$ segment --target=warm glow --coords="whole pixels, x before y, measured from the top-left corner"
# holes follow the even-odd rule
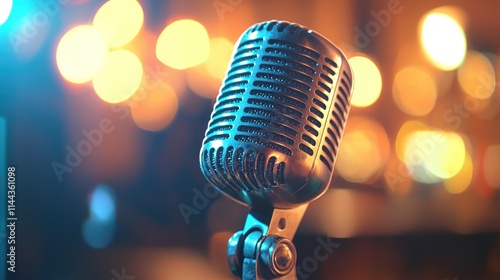
[[[176,21],[166,27],[159,36],[156,46],[156,56],[161,62],[170,67],[181,70],[195,66],[204,62],[208,59],[210,50],[210,45],[208,33],[203,25],[196,21],[188,19]]]
[[[56,53],[56,61],[61,75],[67,80],[71,82],[80,84],[89,81],[94,77],[104,64],[108,55],[108,46],[105,38],[101,31],[89,25],[83,25],[74,28],[67,32],[61,39],[58,45]]]
[[[197,95],[206,98],[215,100],[221,86],[221,81],[211,76],[207,71],[206,67],[199,66],[189,69],[186,73],[186,78],[187,84],[192,91]]]
[[[418,182],[431,183],[436,182],[453,177],[463,168],[466,155],[465,145],[462,137],[454,132],[434,131],[418,131],[411,134],[407,140],[405,152],[405,162],[410,170],[414,170],[412,175]]]
[[[123,280],[127,280],[140,279],[134,275],[139,275],[148,280],[163,280],[167,279],[184,280],[200,279],[207,280],[232,280],[234,279],[229,272],[219,270],[209,261],[208,257],[197,250],[179,246],[176,248],[171,249],[147,247],[143,249],[135,251],[130,258],[137,272],[131,273],[127,271],[128,275],[124,274],[115,278]],[[115,269],[119,272],[126,270]],[[223,268],[228,271],[227,265]],[[109,278],[114,279],[111,275]]]
[[[466,153],[465,144],[461,136],[454,132],[445,132],[443,135],[444,141],[436,146],[436,151],[431,153],[426,160],[426,166],[430,172],[439,177],[445,179],[455,176],[462,168],[464,164]],[[436,134],[441,132],[432,132]]]
[[[467,94],[475,98],[482,99],[487,99],[491,97],[495,90],[496,83],[494,66],[486,56],[476,51],[469,51],[463,63],[458,70],[458,80],[461,87]]]
[[[211,76],[221,81],[224,77],[232,54],[233,48],[233,44],[228,40],[224,38],[216,38],[210,40],[210,54],[208,59],[205,64],[206,68]]]
[[[318,218],[319,220],[320,226],[325,228],[328,236],[334,236],[338,238],[344,238],[353,237],[359,230],[360,208],[354,192],[352,190],[342,189],[332,189],[324,194],[321,201],[318,203],[321,211]]]
[[[382,87],[382,78],[379,69],[373,61],[366,57],[359,56],[355,56],[349,59],[349,62],[352,68],[354,78],[353,95],[351,101],[351,105],[358,107],[367,107],[376,102],[380,95]]]
[[[390,151],[389,141],[386,133],[383,127],[377,122],[366,118],[358,117],[349,118],[349,123],[343,137],[336,164],[336,170],[342,177],[351,182],[368,183],[377,179],[388,160]]]
[[[435,105],[437,97],[437,90],[436,85],[432,77],[427,72],[415,67],[406,67],[397,73],[394,79],[392,95],[396,104],[403,112],[413,116],[421,116],[426,115],[431,112]]]
[[[492,145],[487,148],[484,160],[484,176],[489,186],[496,188],[500,188],[500,145]]]
[[[112,0],[105,3],[97,12],[94,18],[93,25],[104,33],[110,47],[119,47],[124,45],[131,41],[139,32],[143,24],[144,16],[142,8],[138,1],[134,0]]]
[[[143,75],[143,69],[140,59],[134,54],[125,50],[112,51],[101,70],[93,80],[93,86],[98,96],[103,100],[109,103],[118,103],[126,100],[132,96],[138,89],[141,83]]]
[[[395,148],[397,156],[402,161],[406,160],[405,159],[405,154],[408,138],[415,132],[425,130],[427,129],[427,127],[424,123],[417,121],[407,121],[400,128],[396,138]]]
[[[421,26],[421,43],[427,56],[434,65],[440,69],[445,70],[451,70],[455,69],[461,64],[464,59],[467,47],[466,38],[463,29],[455,19],[446,14],[438,12],[434,12],[426,15]]]
[[[442,138],[437,136],[430,131],[417,131],[410,134],[407,138],[405,145],[404,161],[409,172],[415,181],[429,184],[439,182],[443,180],[429,171],[426,165],[430,156],[436,152],[438,143],[442,143]]]
[[[164,83],[160,83],[155,89],[149,91],[143,90],[137,93],[137,101],[130,104],[131,112],[133,119],[137,126],[138,126],[145,130],[152,131],[158,131],[163,129],[171,123],[176,114],[178,106],[178,101],[177,96],[173,89],[168,85]]]
[[[0,26],[5,22],[6,22],[10,14],[12,7],[12,0],[0,0]]]
[[[466,153],[465,161],[462,168],[457,175],[445,180],[444,184],[449,193],[458,194],[464,192],[469,186],[472,180],[473,174],[473,162],[468,153]]]

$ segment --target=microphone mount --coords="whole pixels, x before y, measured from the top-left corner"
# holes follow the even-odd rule
[[[234,234],[229,240],[227,251],[229,266],[232,272],[243,280],[262,280],[266,279],[287,280],[296,280],[296,267],[297,253],[292,241],[301,220],[307,208],[308,204],[304,204],[298,207],[290,209],[274,209],[270,211],[264,211],[261,209],[253,208],[247,216],[244,229]]]

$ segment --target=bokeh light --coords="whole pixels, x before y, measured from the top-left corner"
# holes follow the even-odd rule
[[[156,56],[161,62],[170,67],[181,70],[195,66],[204,62],[209,58],[210,46],[209,36],[204,26],[195,20],[183,19],[174,22],[170,24],[160,33],[156,46]]]
[[[210,54],[208,59],[205,63],[205,66],[211,76],[221,81],[224,77],[230,61],[234,45],[226,38],[215,38],[210,40]]]
[[[458,194],[464,192],[469,186],[472,180],[474,172],[474,168],[472,159],[468,153],[466,153],[464,163],[460,171],[454,176],[445,180],[444,183],[445,187],[449,193]]]
[[[449,15],[441,12],[430,12],[424,18],[421,27],[420,33],[421,44],[429,60],[437,67],[442,70],[451,70],[455,69],[463,62],[466,52],[467,47],[466,38],[463,29],[457,21]]]
[[[426,130],[424,131],[417,131],[408,136],[405,147],[405,162],[409,170],[412,170],[412,175],[415,180],[424,183],[435,183],[455,176],[463,167],[466,155],[465,144],[461,136],[453,132],[449,132],[434,130],[435,131]]]
[[[115,227],[113,224],[92,219],[88,219],[84,221],[82,228],[82,232],[84,239],[89,246],[96,249],[104,248],[108,246],[111,242],[113,240]]]
[[[465,143],[460,135],[454,132],[445,132],[443,135],[443,139],[442,143],[437,142],[436,152],[430,152],[430,156],[427,157],[426,161],[426,167],[435,175],[444,179],[450,178],[456,175],[463,167],[466,155]],[[431,132],[435,134],[440,132]]]
[[[484,175],[485,179],[489,186],[496,188],[500,188],[500,145],[492,145],[487,148],[484,160]]]
[[[437,140],[432,136],[436,136],[430,131],[416,131],[407,136],[405,145],[404,162],[409,172],[415,181],[430,184],[440,182],[442,181],[442,179],[430,172],[426,165],[426,161],[429,156],[436,151],[437,142],[441,142],[441,139]]]
[[[80,84],[91,80],[99,71],[106,61],[109,52],[105,37],[101,31],[89,25],[82,25],[74,28],[67,32],[61,39],[58,45],[56,53],[56,61],[61,75],[67,80],[71,82]]]
[[[370,119],[361,117],[351,117],[343,137],[336,164],[336,169],[339,174],[348,181],[362,183],[369,183],[377,179],[388,160],[390,151],[389,141],[385,130],[379,122]]]
[[[437,89],[436,84],[432,77],[426,72],[416,67],[410,66],[399,71],[396,75],[394,79],[392,92],[395,103],[402,111],[412,116],[421,116],[426,115],[431,112],[435,105],[437,97]]]
[[[139,2],[135,0],[123,0],[117,1],[113,0],[105,3],[97,12],[94,18],[93,25],[104,33],[110,47],[119,47],[124,45],[131,41],[139,32],[142,27],[144,19],[144,14],[141,6]]]
[[[352,190],[342,189],[331,189],[322,196],[308,211],[315,213],[314,218],[316,221],[314,226],[319,228],[320,231],[329,236],[334,236],[338,238],[347,238],[355,236],[359,231],[360,210],[359,201]]]
[[[211,264],[220,271],[228,271],[227,264],[227,253],[226,249],[228,241],[234,233],[229,231],[223,231],[221,232],[217,232],[213,234],[210,238],[209,245],[209,255]]]
[[[0,26],[7,21],[8,18],[12,9],[12,0],[0,0]]]
[[[103,248],[109,245],[114,236],[115,222],[115,200],[113,191],[108,185],[102,184],[98,184],[94,189],[91,195],[89,205],[90,214],[87,220],[84,221],[82,228],[82,232],[84,239],[88,245],[94,248]]]
[[[221,86],[221,80],[218,79],[209,74],[206,67],[198,66],[188,70],[186,73],[186,79],[188,87],[192,90],[195,94],[204,98],[215,100]]]
[[[112,191],[108,186],[104,184],[99,184],[94,190],[91,196],[90,203],[90,211],[91,213],[90,218],[102,221],[110,221],[114,220],[115,216],[115,207],[114,196]]]
[[[142,248],[131,253],[131,257],[132,261],[130,266],[132,271],[137,271],[136,275],[140,275],[143,279],[154,280],[163,280],[167,279],[184,280],[202,279],[205,280],[234,280],[234,276],[230,274],[227,263],[224,271],[217,270],[207,257],[207,256],[195,249],[186,248],[175,246],[179,248]],[[127,280],[137,279],[140,277],[133,276],[130,273]],[[127,277],[123,277],[123,280]]]
[[[152,131],[158,131],[163,129],[171,123],[177,113],[178,103],[178,99],[176,94],[170,86],[162,82],[158,84],[158,85],[155,89],[136,93],[142,95],[135,102],[129,104],[132,117],[137,126],[145,130]]]
[[[487,99],[491,97],[495,90],[496,83],[495,70],[493,65],[488,58],[484,54],[474,51],[469,51],[462,65],[458,69],[458,81],[462,89],[470,96],[479,99]]]
[[[367,107],[376,102],[380,95],[382,87],[382,78],[378,67],[370,58],[362,56],[355,56],[348,59],[352,69],[354,78],[353,93],[351,101],[351,105],[358,107]]]
[[[406,160],[405,159],[405,155],[406,147],[408,139],[414,132],[426,130],[428,127],[424,123],[417,121],[407,121],[402,125],[397,134],[395,147],[397,156],[402,161]]]
[[[118,103],[126,100],[132,96],[138,89],[141,83],[143,75],[143,70],[142,63],[136,55],[126,50],[117,50],[110,53],[105,63],[92,81],[96,93],[101,99],[109,103]]]

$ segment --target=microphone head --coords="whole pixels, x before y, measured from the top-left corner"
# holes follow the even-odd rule
[[[334,164],[350,107],[352,83],[352,73],[345,55],[328,40],[319,34],[300,25],[282,21],[269,21],[254,25],[244,32],[235,45],[231,61],[213,109],[200,153],[200,163],[202,171],[207,180],[226,195],[239,202],[254,207],[293,208],[316,199],[326,191],[332,178]]]

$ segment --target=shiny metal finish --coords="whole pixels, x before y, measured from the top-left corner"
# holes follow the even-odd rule
[[[265,279],[282,280],[295,280],[296,265],[296,252],[295,247],[291,241],[308,206],[309,205],[305,204],[292,209],[276,209],[269,211],[253,208],[248,215],[243,230],[235,233],[228,243],[228,260],[229,266],[232,272],[244,280],[261,280]],[[284,228],[279,226],[285,224]]]
[[[240,38],[235,46],[233,57],[214,107],[200,154],[200,165],[206,178],[226,195],[239,202],[251,206],[269,206],[279,208],[292,208],[315,199],[326,190],[331,179],[334,163],[350,106],[352,79],[351,71],[344,54],[329,41],[317,33],[299,25],[286,22],[271,21],[253,25]]]
[[[245,280],[278,279],[283,280],[296,279],[296,252],[292,240],[309,203],[323,194],[327,189],[332,177],[334,164],[350,107],[352,83],[352,74],[346,58],[339,49],[321,35],[300,25],[277,21],[270,21],[251,26],[240,38],[235,47],[231,62],[213,110],[200,153],[200,163],[203,174],[215,187],[234,200],[251,207],[243,230],[238,232],[229,240],[227,253],[231,272]]]

